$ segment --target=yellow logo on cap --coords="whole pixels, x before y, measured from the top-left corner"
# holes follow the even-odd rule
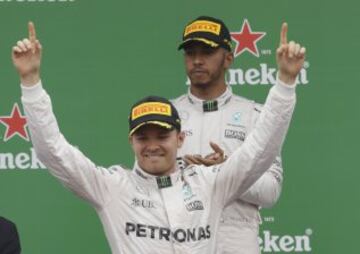
[[[199,20],[192,23],[185,28],[184,37],[191,33],[196,32],[209,32],[218,35],[220,34],[221,26],[220,24],[213,22],[203,20]]]
[[[158,114],[162,115],[171,116],[171,108],[169,104],[157,102],[148,102],[139,105],[132,109],[132,120],[134,120],[140,117],[147,115],[154,114]]]

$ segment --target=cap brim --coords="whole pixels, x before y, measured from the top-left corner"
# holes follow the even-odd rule
[[[205,39],[207,38],[194,37],[193,38],[189,38],[185,40],[179,45],[178,50],[180,50],[184,48],[186,46],[193,42],[200,42],[205,44],[211,47],[216,48],[220,46],[219,44],[211,40]]]
[[[149,120],[151,121],[147,121],[143,122],[136,126],[130,131],[129,136],[132,136],[137,130],[143,126],[151,124],[160,126],[161,127],[166,129],[171,130],[175,127],[174,126],[170,124],[165,122],[159,121]]]

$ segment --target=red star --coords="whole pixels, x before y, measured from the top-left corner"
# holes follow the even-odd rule
[[[253,54],[254,56],[259,57],[259,52],[257,47],[257,43],[260,39],[266,35],[266,33],[264,32],[252,32],[251,28],[247,19],[245,19],[240,32],[231,32],[232,39],[236,42],[236,46],[235,51],[234,53],[236,57],[241,54],[246,50]]]
[[[0,116],[0,122],[4,124],[7,127],[4,139],[5,142],[10,139],[15,135],[17,134],[18,135],[22,138],[27,141],[29,141],[29,136],[27,132],[26,127],[27,124],[26,119],[21,113],[17,104],[18,103],[15,103],[12,109],[11,115],[9,116]]]

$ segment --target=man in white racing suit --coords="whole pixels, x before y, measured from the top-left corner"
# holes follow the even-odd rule
[[[188,163],[203,164],[211,164],[217,161],[221,162],[242,144],[253,129],[261,111],[262,106],[250,100],[233,94],[231,87],[225,83],[225,72],[233,61],[230,32],[222,20],[202,15],[189,23],[184,30],[183,41],[178,48],[184,50],[184,54],[186,71],[190,81],[190,87],[187,94],[183,95],[172,101],[179,112],[186,138],[178,154],[185,157]],[[259,224],[261,220],[259,212],[259,207],[270,207],[275,204],[280,195],[283,180],[281,160],[279,156],[265,173],[239,198],[227,205],[223,213],[218,234],[218,253],[229,253],[256,254],[260,253],[258,240]],[[209,158],[203,159],[207,155],[212,154],[214,148],[218,156],[212,163]]]
[[[61,133],[52,110],[50,98],[42,86],[40,78],[40,67],[42,47],[36,36],[34,25],[29,22],[29,38],[18,41],[12,50],[12,59],[21,79],[22,100],[33,144],[39,158],[54,176],[77,195],[90,203],[98,213],[113,253],[161,253],[216,253],[216,235],[222,211],[225,205],[235,199],[244,192],[257,180],[270,165],[280,150],[287,131],[295,104],[295,85],[290,85],[288,77],[293,77],[287,71],[291,65],[295,73],[303,63],[304,53],[296,52],[285,43],[279,51],[279,58],[283,65],[284,80],[276,85],[270,90],[267,101],[254,129],[242,146],[231,155],[225,163],[208,168],[204,166],[193,165],[181,170],[176,162],[177,152],[184,140],[179,116],[174,106],[164,98],[152,96],[147,97],[134,104],[129,115],[129,139],[137,161],[132,171],[126,170],[119,165],[106,168],[96,165],[67,141]],[[295,62],[289,63],[291,53],[295,56]]]

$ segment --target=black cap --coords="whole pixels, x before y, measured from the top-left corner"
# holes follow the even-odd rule
[[[133,105],[129,117],[129,136],[133,135],[136,130],[143,126],[147,124],[153,124],[158,125],[164,128],[171,130],[175,128],[179,131],[181,130],[181,123],[178,112],[172,103],[168,100],[162,97],[154,96],[149,96],[142,99]]]
[[[183,42],[179,45],[178,50],[182,49],[189,43],[194,41],[198,41],[206,44],[210,46],[215,48],[222,47],[230,51],[231,51],[231,38],[230,33],[228,29],[222,20],[207,16],[201,16],[196,19],[188,24],[185,28],[183,34]]]

